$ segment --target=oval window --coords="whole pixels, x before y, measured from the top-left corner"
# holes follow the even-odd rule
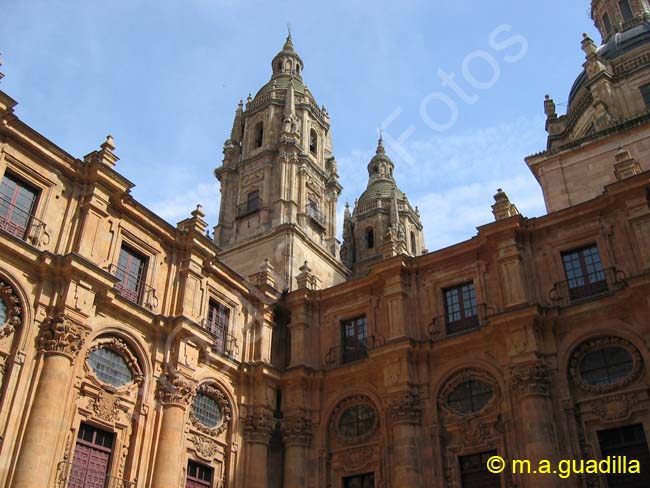
[[[592,386],[616,384],[624,380],[632,373],[634,366],[632,357],[627,349],[620,347],[605,347],[591,352],[584,355],[579,364],[579,370],[582,381],[587,384]]]
[[[8,316],[8,310],[7,306],[5,302],[1,297],[0,300],[0,326],[5,324],[7,320]]]
[[[221,423],[222,415],[221,409],[218,402],[210,396],[203,393],[199,393],[194,397],[193,408],[193,413],[195,418],[206,427],[213,428],[217,426]]]
[[[133,381],[133,375],[126,362],[122,356],[111,350],[106,348],[99,348],[90,352],[88,356],[88,364],[97,377],[103,382],[113,386],[118,387]]]
[[[485,381],[475,380],[468,380],[455,387],[449,395],[447,399],[447,405],[453,410],[459,413],[464,414],[474,413],[479,411],[489,402],[493,395],[493,389],[491,385]]]
[[[375,410],[369,405],[365,404],[361,404],[350,407],[341,414],[338,425],[339,432],[342,436],[349,437],[360,437],[368,434],[373,430],[377,422],[377,416]]]

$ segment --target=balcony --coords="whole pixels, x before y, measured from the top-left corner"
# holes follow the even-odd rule
[[[306,213],[312,221],[324,229],[326,228],[326,218],[324,213],[319,210],[316,206],[307,204],[306,209]]]
[[[258,198],[257,199],[253,199],[246,202],[237,206],[237,218],[242,218],[255,213],[261,210],[262,204],[262,200]]]
[[[233,358],[239,351],[237,340],[232,334],[228,333],[228,329],[227,325],[218,320],[213,320],[203,319],[200,324],[203,329],[210,333],[214,340],[212,347],[213,351]]]
[[[449,321],[447,315],[441,315],[433,318],[428,327],[428,333],[430,341],[437,341],[467,332],[477,330],[488,325],[490,316],[494,315],[495,311],[486,304],[480,304],[473,307],[472,315],[461,320],[453,321]]]
[[[612,292],[627,287],[627,275],[622,271],[613,267],[597,271],[555,283],[548,295],[551,302],[556,306],[567,306],[608,295]]]
[[[369,336],[365,338],[359,338],[340,345],[331,347],[325,357],[325,363],[326,367],[334,367],[363,360],[368,358],[368,352],[371,350],[384,344],[384,339],[373,336]]]
[[[18,207],[7,200],[0,197],[0,229],[5,231],[17,238],[22,240],[38,248],[42,248],[48,244],[50,239],[45,223],[37,218],[32,214]]]
[[[137,483],[108,475],[105,471],[91,469],[90,467],[77,465],[67,461],[60,461],[57,467],[57,474],[55,487],[60,488],[93,487],[110,488],[135,488]]]
[[[155,294],[155,290],[141,279],[134,275],[126,272],[124,269],[116,265],[109,266],[109,272],[118,278],[120,281],[114,285],[114,288],[119,295],[124,298],[151,311],[155,310],[158,306],[158,300]]]

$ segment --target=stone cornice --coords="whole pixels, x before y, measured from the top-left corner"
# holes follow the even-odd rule
[[[243,418],[243,433],[245,441],[252,443],[257,443],[268,444],[274,427],[274,419],[268,412],[255,412]]]

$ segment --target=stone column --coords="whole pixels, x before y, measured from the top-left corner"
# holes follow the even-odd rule
[[[243,422],[244,438],[247,445],[248,469],[246,474],[247,478],[244,484],[248,488],[267,488],[268,484],[268,450],[270,438],[273,428],[273,419],[271,415],[267,413],[254,413],[246,417]]]
[[[282,427],[282,432],[285,449],[284,476],[284,488],[304,488],[307,484],[307,452],[312,440],[312,425],[311,420],[305,417],[290,417],[284,420]]]
[[[52,473],[57,469],[60,459],[56,459],[58,440],[67,428],[64,424],[66,395],[69,390],[73,370],[72,365],[84,342],[84,335],[81,329],[67,320],[63,315],[47,317],[41,326],[38,344],[39,351],[43,356],[43,365],[36,392],[23,438],[12,485],[15,488],[47,487]]]
[[[519,399],[519,410],[522,416],[525,412],[525,422],[521,422],[526,458],[533,466],[543,459],[548,460],[554,465],[559,459],[557,440],[554,426],[553,407],[550,396],[550,373],[548,367],[542,362],[535,362],[514,367],[512,371],[511,382],[514,393]],[[530,487],[545,487],[558,486],[558,479],[553,476],[530,476],[528,482]]]
[[[416,388],[412,388],[401,396],[388,402],[388,417],[392,427],[393,443],[393,454],[391,486],[417,487],[424,486],[422,475],[421,446],[421,430],[422,408],[418,393]]]
[[[166,488],[182,486],[181,475],[183,471],[183,449],[185,418],[185,412],[194,393],[195,387],[193,383],[177,374],[168,373],[160,378],[158,383],[157,394],[158,401],[162,404],[162,418],[159,437],[157,443],[157,451],[151,488]]]

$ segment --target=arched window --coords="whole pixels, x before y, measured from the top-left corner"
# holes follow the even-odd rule
[[[122,386],[133,381],[133,375],[126,362],[121,355],[105,347],[101,347],[90,352],[88,356],[88,364],[100,381],[116,387]]]
[[[296,73],[299,74],[300,72],[300,65],[298,62],[296,65]]]
[[[210,435],[218,435],[227,428],[231,418],[231,410],[229,402],[226,396],[216,384],[204,383],[199,386],[192,402],[192,407],[190,411],[190,419],[195,428]]]
[[[211,428],[218,426],[222,418],[221,408],[216,400],[210,396],[204,393],[199,393],[195,396],[192,407],[194,415],[199,422],[205,426]]]
[[[366,395],[355,395],[342,400],[337,406],[333,413],[329,423],[329,429],[330,433],[347,443],[358,443],[366,440],[375,434],[378,430],[380,421],[378,413],[372,401]]]
[[[263,144],[264,131],[264,127],[262,122],[259,122],[255,125],[254,130],[254,148],[258,148],[262,146]]]
[[[413,254],[417,254],[416,243],[416,237],[414,232],[412,230],[410,234],[411,246],[411,251]]]
[[[313,129],[310,130],[309,145],[310,153],[315,156],[317,155],[318,145],[318,137],[316,131]]]
[[[374,248],[374,231],[372,228],[368,228],[365,233],[366,241],[367,248],[370,249]]]
[[[245,208],[247,213],[256,212],[260,207],[260,192],[257,190],[248,193],[247,196],[246,206]]]

